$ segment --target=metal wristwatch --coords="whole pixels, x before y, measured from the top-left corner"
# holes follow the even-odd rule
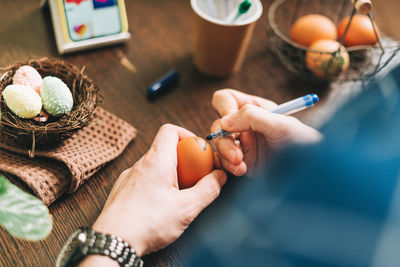
[[[136,254],[134,249],[130,247],[128,243],[120,238],[113,235],[108,235],[97,232],[90,228],[80,228],[75,231],[67,241],[58,256],[56,263],[56,267],[70,267],[75,266],[87,256],[95,254],[108,256],[118,262],[120,266],[127,267],[143,267],[143,262]]]

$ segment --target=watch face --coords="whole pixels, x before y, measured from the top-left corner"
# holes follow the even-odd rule
[[[71,236],[67,241],[61,251],[57,258],[56,265],[56,267],[71,266],[75,266],[70,264],[74,263],[84,256],[83,250],[84,244],[86,240],[86,233],[81,230],[83,229],[77,229]]]

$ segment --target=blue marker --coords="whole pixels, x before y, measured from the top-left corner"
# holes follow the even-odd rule
[[[150,85],[147,90],[147,95],[150,99],[151,98],[159,94],[168,90],[172,87],[172,85],[178,82],[180,75],[176,70],[171,70],[163,76],[157,81]]]
[[[289,115],[299,111],[303,110],[312,106],[318,102],[319,100],[318,96],[315,94],[309,94],[304,96],[290,101],[282,104],[272,111],[271,110],[272,113]],[[222,137],[233,134],[230,132],[226,131],[222,129],[220,129],[220,130],[207,136],[205,140],[212,140],[218,137]]]

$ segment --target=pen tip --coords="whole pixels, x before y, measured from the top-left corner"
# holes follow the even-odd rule
[[[206,139],[208,141],[212,140],[213,138],[213,136],[211,134],[207,136]]]

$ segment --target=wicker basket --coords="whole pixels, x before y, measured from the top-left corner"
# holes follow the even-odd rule
[[[276,0],[271,6],[268,13],[269,26],[267,32],[268,43],[270,48],[286,67],[291,72],[296,75],[299,79],[310,82],[329,82],[330,80],[319,78],[307,68],[305,61],[306,53],[309,51],[328,55],[332,53],[317,51],[313,51],[292,41],[289,37],[290,28],[297,19],[308,14],[319,14],[327,16],[336,24],[345,17],[351,15],[354,9],[351,1],[347,0]],[[355,80],[372,78],[398,54],[400,50],[400,43],[391,39],[387,36],[381,35],[380,40],[382,46],[359,46],[347,48],[350,58],[350,65],[347,71],[340,75],[332,78],[339,78],[345,80]]]
[[[12,84],[13,77],[17,69],[23,65],[29,65],[35,68],[43,77],[48,76],[56,76],[66,83],[73,95],[74,105],[71,112],[58,118],[52,118],[46,122],[38,122],[32,119],[24,119],[20,118],[11,112],[0,95],[1,123],[1,134],[16,138],[20,144],[31,148],[29,153],[34,153],[35,146],[54,144],[68,137],[75,131],[87,125],[91,119],[94,110],[101,99],[99,95],[97,86],[84,73],[84,67],[80,69],[61,60],[55,59],[42,58],[37,60],[30,60],[26,62],[15,63],[5,68],[0,69],[0,94],[7,85]]]

